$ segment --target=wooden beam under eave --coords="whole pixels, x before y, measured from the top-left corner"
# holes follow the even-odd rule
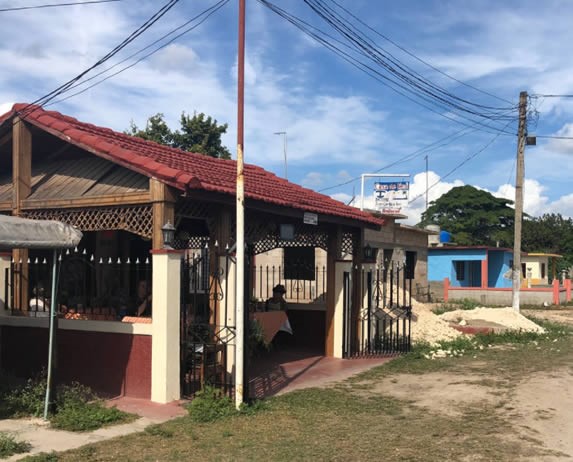
[[[13,122],[12,133],[13,141],[12,146],[13,168],[13,194],[12,207],[14,215],[20,215],[22,203],[31,193],[31,175],[32,153],[32,135],[30,129],[22,119],[16,117]]]
[[[163,244],[162,227],[168,222],[175,224],[175,210],[176,192],[169,186],[154,178],[150,178],[150,191],[153,214],[153,222],[152,249],[159,249],[163,248]]]
[[[22,205],[22,209],[46,209],[98,207],[111,206],[148,204],[153,202],[150,192],[142,193],[131,193],[120,195],[113,195],[86,197],[82,197],[70,199],[50,199],[46,200],[34,199],[28,199],[23,201]]]

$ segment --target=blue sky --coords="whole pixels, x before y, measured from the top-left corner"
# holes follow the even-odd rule
[[[375,172],[442,138],[460,132],[459,115],[441,110],[439,115],[411,102],[353,67],[254,0],[247,0],[246,138],[245,159],[283,176],[284,170],[282,138],[273,132],[287,131],[289,180],[331,195],[345,202],[360,193],[360,181],[338,186],[365,173]],[[573,39],[573,1],[467,1],[462,3],[451,1],[338,1],[377,31],[420,58],[458,80],[502,98],[496,99],[474,90],[430,68],[387,41],[368,31],[371,40],[428,80],[473,103],[501,107],[516,106],[521,89],[533,94],[573,94],[573,69],[569,49]],[[204,112],[230,127],[223,141],[234,153],[236,141],[236,54],[237,0],[233,0],[193,31],[132,68],[83,93],[48,107],[86,121],[120,130],[127,129],[131,120],[142,126],[148,116],[161,111],[174,128],[182,110]],[[30,102],[47,93],[94,63],[134,30],[165,2],[126,0],[114,3],[0,13],[3,35],[0,50],[0,110],[7,110],[13,102]],[[429,153],[430,201],[456,185],[471,184],[505,197],[514,197],[516,137],[477,130],[468,130]],[[570,181],[573,164],[573,140],[539,139],[537,146],[526,149],[525,208],[532,215],[555,211],[573,217],[573,193]],[[539,98],[532,99],[531,106],[539,111],[538,123],[529,125],[530,134],[573,136],[573,98]],[[181,0],[165,17],[121,53],[110,65],[132,54],[216,2],[203,0]],[[426,184],[424,152],[382,172],[411,174],[411,197],[422,196],[408,207],[409,222],[416,222],[425,204],[423,195]],[[336,35],[303,1],[276,0],[276,4],[317,28]],[[0,1],[0,8],[51,3],[44,0]],[[458,166],[490,143],[484,151]],[[506,130],[515,132],[516,120]],[[367,193],[372,189],[372,182],[366,184]]]

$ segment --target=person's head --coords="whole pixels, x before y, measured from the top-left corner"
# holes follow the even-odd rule
[[[148,282],[145,280],[140,280],[137,287],[137,296],[142,299],[146,297],[149,293],[149,289]]]
[[[285,286],[281,284],[277,284],[273,289],[273,298],[278,299],[283,298],[283,297],[286,292]]]
[[[45,291],[44,286],[40,283],[33,288],[33,295],[37,297],[44,297],[45,295]]]

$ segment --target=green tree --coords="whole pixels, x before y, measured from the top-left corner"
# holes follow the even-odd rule
[[[522,238],[522,250],[529,252],[533,252],[554,253],[563,255],[563,258],[557,260],[557,266],[556,271],[559,272],[563,269],[569,269],[573,264],[573,220],[570,218],[566,218],[559,214],[552,213],[542,215],[542,216],[524,220]]]
[[[467,185],[459,187],[455,187],[435,201],[432,201],[427,211],[422,214],[422,219],[418,226],[422,227],[431,224],[437,224],[444,230],[449,231],[452,235],[454,242],[460,245],[490,245],[511,246],[513,241],[514,210],[508,206],[514,202],[509,200],[495,197],[488,192]]]
[[[141,129],[132,121],[129,128],[126,132],[127,134],[156,142],[168,146],[191,152],[200,153],[217,158],[230,159],[231,155],[228,149],[222,144],[221,137],[227,130],[228,124],[219,125],[215,119],[202,113],[194,113],[192,117],[183,112],[180,118],[180,130],[171,130],[164,120],[164,114],[158,113],[148,118],[145,128]]]

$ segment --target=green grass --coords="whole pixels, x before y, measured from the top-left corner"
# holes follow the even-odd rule
[[[484,305],[474,300],[470,299],[463,299],[458,301],[446,303],[443,303],[432,310],[434,314],[439,315],[443,314],[447,312],[458,310],[471,310]]]
[[[229,400],[221,399],[211,388],[189,407],[190,415],[163,424],[150,426],[143,432],[59,454],[57,460],[81,462],[107,460],[138,461],[221,460],[267,460],[280,461],[303,460],[360,460],[425,461],[464,460],[472,453],[475,460],[513,461],[525,457],[541,459],[552,454],[531,438],[512,439],[505,436],[517,432],[502,403],[496,402],[462,406],[458,415],[449,415],[416,406],[414,399],[398,399],[377,390],[376,385],[382,380],[392,381],[395,374],[419,374],[438,371],[460,375],[472,374],[471,383],[484,387],[504,399],[518,380],[531,373],[573,365],[573,338],[571,330],[563,326],[542,322],[548,333],[541,335],[514,333],[483,335],[441,343],[441,348],[465,351],[463,356],[432,360],[425,359],[425,355],[433,348],[429,345],[418,345],[408,354],[331,388],[301,390],[276,397],[237,412]]]
[[[4,432],[0,432],[0,458],[6,458],[11,456],[15,454],[19,454],[27,452],[31,449],[31,445],[27,442],[17,440],[14,436],[8,433]]]

